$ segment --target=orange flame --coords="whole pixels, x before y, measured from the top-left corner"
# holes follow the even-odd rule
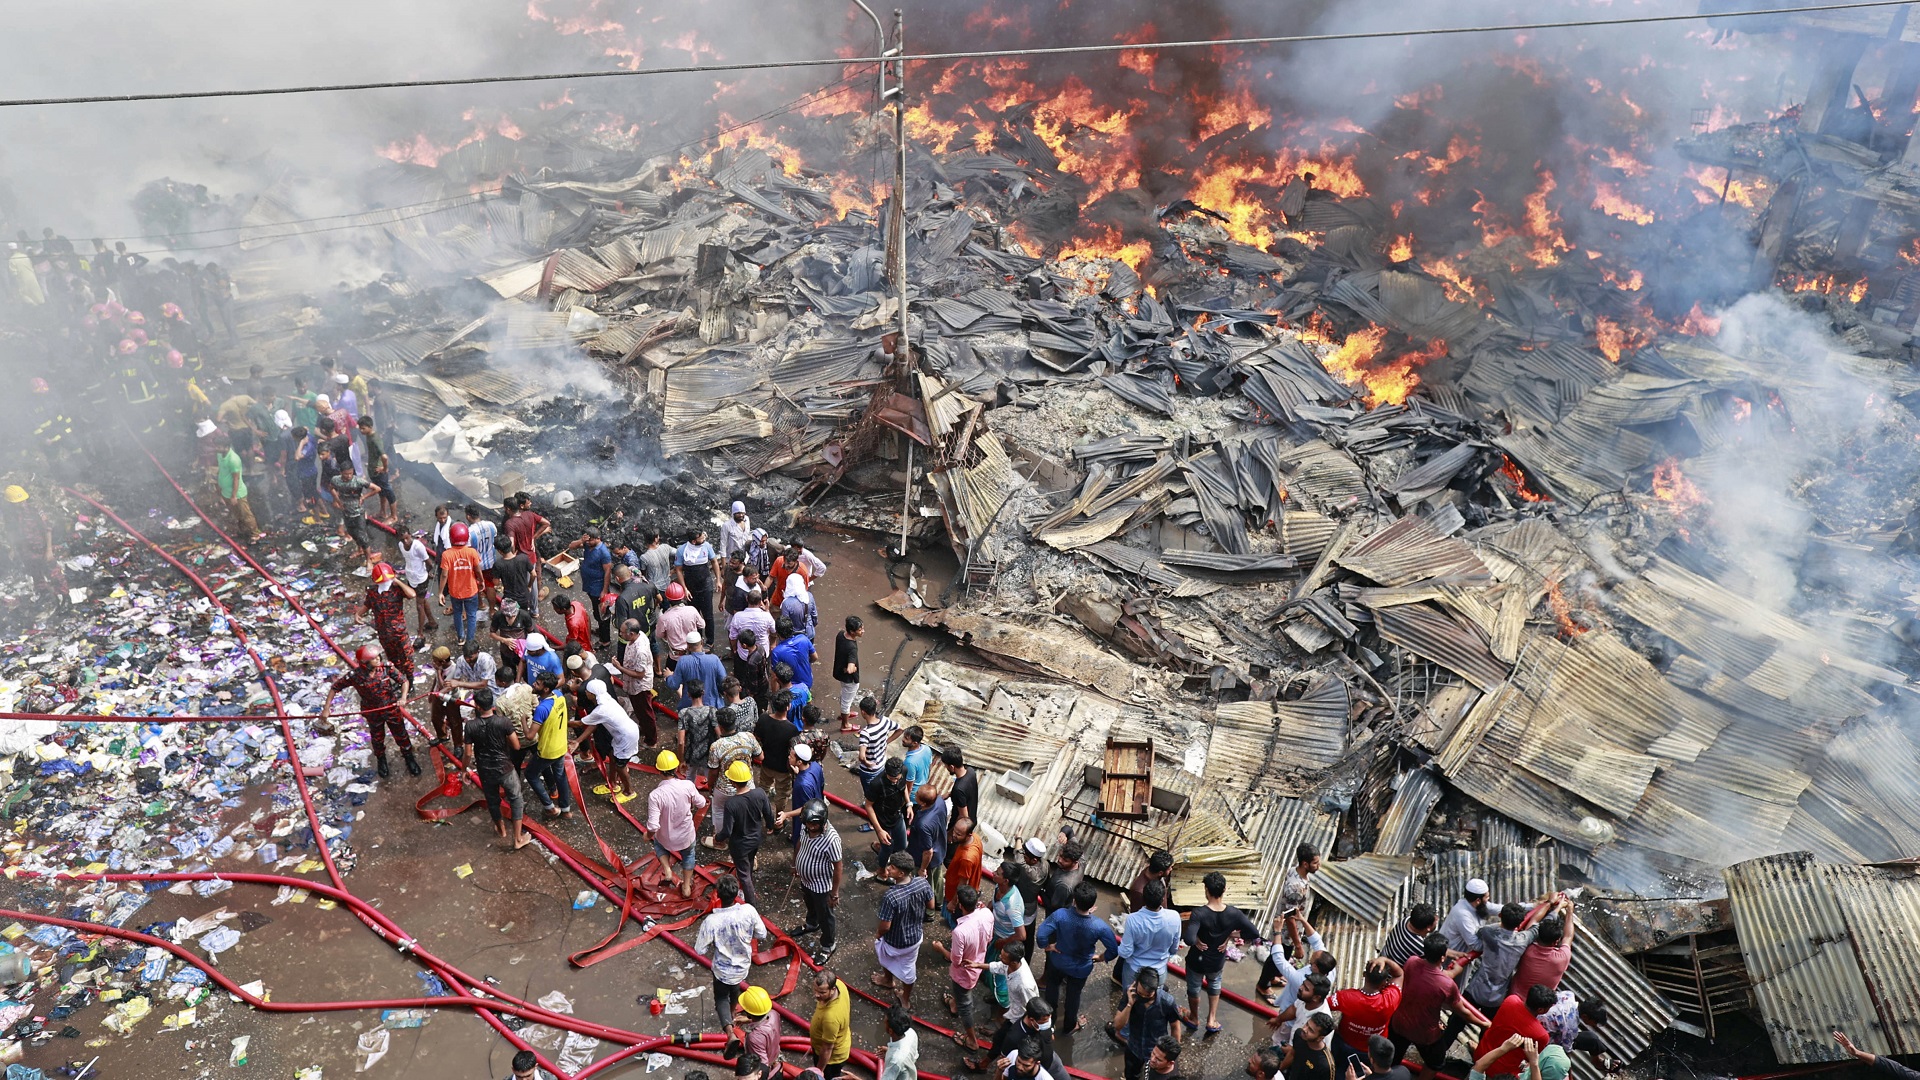
[[[1393,237],[1386,256],[1390,262],[1399,263],[1410,261],[1413,257],[1413,238],[1411,234]]]
[[[1560,217],[1548,206],[1548,199],[1557,188],[1557,184],[1551,172],[1542,169],[1538,174],[1541,184],[1524,200],[1526,231],[1534,242],[1527,256],[1539,267],[1558,265],[1561,253],[1571,250],[1571,246],[1560,229]]]
[[[1528,484],[1525,474],[1511,458],[1503,454],[1502,459],[1503,463],[1498,473],[1509,482],[1515,495],[1527,502],[1545,502],[1552,501],[1550,496],[1533,491]]]
[[[1610,362],[1619,363],[1624,355],[1635,353],[1651,344],[1655,338],[1654,331],[1646,327],[1623,322],[1604,316],[1596,317],[1595,335],[1598,347]]]
[[[1118,230],[1110,226],[1102,226],[1096,235],[1079,239],[1063,248],[1055,258],[1060,261],[1078,259],[1119,261],[1127,265],[1137,274],[1143,274],[1145,265],[1151,254],[1151,243],[1144,239],[1126,243]]]
[[[1457,260],[1441,258],[1420,263],[1420,268],[1441,281],[1449,299],[1456,302],[1485,304],[1490,297],[1461,268]]]
[[[1683,335],[1711,337],[1717,336],[1720,331],[1722,323],[1721,318],[1706,315],[1702,309],[1700,302],[1696,301],[1687,315],[1682,321],[1673,327],[1675,332]]]
[[[1431,341],[1426,349],[1403,354],[1383,362],[1379,361],[1386,329],[1376,325],[1348,335],[1337,349],[1321,358],[1322,367],[1343,381],[1365,389],[1367,407],[1403,404],[1420,383],[1418,372],[1426,363],[1447,355],[1447,343],[1440,340]]]
[[[1697,201],[1707,206],[1720,202],[1723,190],[1727,201],[1748,208],[1756,208],[1772,194],[1767,180],[1758,177],[1748,180],[1730,179],[1728,170],[1723,167],[1692,165],[1683,174],[1698,185],[1693,194]]]
[[[1592,204],[1593,208],[1616,218],[1640,225],[1650,224],[1654,219],[1654,213],[1627,199],[1614,184],[1601,181],[1595,183],[1595,196]]]
[[[1792,275],[1782,281],[1781,287],[1795,293],[1816,292],[1829,296],[1836,296],[1856,304],[1864,300],[1869,292],[1869,281],[1864,278],[1851,282],[1844,282],[1832,273],[1818,273],[1810,275]]]
[[[1566,597],[1558,578],[1549,578],[1546,583],[1546,601],[1559,629],[1560,636],[1564,639],[1579,636],[1588,632],[1589,628],[1576,621],[1573,617],[1573,606]]]
[[[1681,470],[1677,458],[1671,456],[1656,466],[1651,481],[1651,492],[1658,499],[1668,504],[1679,514],[1685,514],[1705,504],[1707,500],[1697,487]]]

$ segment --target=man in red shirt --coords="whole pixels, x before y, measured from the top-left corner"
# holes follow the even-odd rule
[[[564,639],[567,643],[576,644],[584,651],[592,651],[591,639],[590,613],[587,605],[563,593],[555,593],[551,603],[552,610],[563,618],[565,627]]]
[[[1484,1031],[1475,1052],[1476,1060],[1496,1050],[1512,1035],[1518,1034],[1532,1040],[1539,1046],[1545,1046],[1550,1039],[1539,1018],[1551,1009],[1557,1000],[1554,991],[1536,985],[1528,990],[1525,997],[1510,994],[1503,1002]],[[1525,1063],[1525,1057],[1519,1050],[1512,1050],[1501,1056],[1484,1070],[1488,1077],[1516,1076]]]
[[[1457,979],[1468,962],[1464,957],[1448,967],[1448,938],[1437,931],[1423,939],[1421,954],[1409,958],[1403,972],[1400,1002],[1389,1023],[1387,1033],[1394,1046],[1396,1060],[1403,1058],[1409,1045],[1420,1048],[1422,1064],[1419,1080],[1433,1080],[1435,1066],[1444,1059],[1446,1052],[1469,1021],[1484,1027],[1491,1021],[1464,997]],[[1451,1009],[1452,1019],[1444,1027],[1440,1018],[1443,1009]]]
[[[505,522],[505,529],[519,551],[525,553],[533,569],[534,602],[538,603],[540,556],[537,549],[537,538],[551,531],[551,525],[545,518],[533,511],[531,496],[522,493],[515,496],[514,503],[519,510]]]
[[[1366,1057],[1371,1037],[1385,1035],[1390,1022],[1402,999],[1402,967],[1385,957],[1376,957],[1365,967],[1363,987],[1340,990],[1334,997],[1331,1008],[1340,1016],[1337,1034],[1345,1053]]]
[[[1552,912],[1539,920],[1535,937],[1518,962],[1510,986],[1510,993],[1523,994],[1533,985],[1542,985],[1556,991],[1570,964],[1572,946],[1577,924],[1571,900],[1562,895],[1557,899]]]

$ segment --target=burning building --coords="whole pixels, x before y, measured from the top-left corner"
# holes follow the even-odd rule
[[[931,662],[900,678],[892,707],[982,764],[984,821],[1010,837],[1081,828],[1093,877],[1125,885],[1155,848],[1175,854],[1175,899],[1191,900],[1206,869],[1230,867],[1235,903],[1270,911],[1295,843],[1331,850],[1314,918],[1342,956],[1367,954],[1418,900],[1452,900],[1468,876],[1494,881],[1500,899],[1578,887],[1585,933],[1568,985],[1616,1003],[1607,1049],[1630,1060],[1676,1029],[1710,1038],[1737,1013],[1759,1013],[1782,1062],[1836,1058],[1824,1030],[1846,1026],[1874,1052],[1908,1052],[1914,1022],[1872,940],[1917,934],[1904,871],[1862,869],[1920,856],[1910,684],[1916,636],[1913,329],[1920,307],[1914,123],[1920,68],[1901,7],[1694,23],[1647,47],[1548,31],[1484,35],[1443,60],[1412,41],[1159,49],[1152,42],[1393,20],[1331,4],[1286,14],[1204,3],[1177,27],[1142,18],[1112,36],[1121,50],[1067,59],[1019,54],[1066,38],[1052,9],[990,0],[971,13],[913,13],[915,51],[996,52],[907,64],[905,185],[885,182],[896,147],[860,64],[767,110],[729,86],[712,101],[716,134],[677,146],[591,87],[379,143],[388,208],[357,215],[352,241],[300,215],[292,179],[248,203],[246,332],[290,354],[339,348],[362,360],[417,429],[400,451],[470,498],[567,487],[610,509],[666,491],[683,503],[731,487],[787,520],[951,552],[954,582],[905,588],[882,606],[968,647],[971,665]],[[386,272],[323,307],[272,284],[294,264],[344,242]],[[598,3],[530,8],[539,25],[644,65],[634,32]],[[1859,996],[1821,999],[1793,950],[1809,949]],[[1148,780],[1123,808],[1105,783],[1127,749]],[[1768,906],[1767,882],[1792,880],[1801,907]]]

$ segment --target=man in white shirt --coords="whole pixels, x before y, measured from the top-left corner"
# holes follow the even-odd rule
[[[719,556],[723,564],[733,557],[744,558],[752,538],[753,529],[744,502],[734,501],[731,505],[728,520],[721,524]]]
[[[889,1041],[876,1055],[884,1060],[879,1080],[918,1080],[919,1041],[912,1017],[902,1006],[894,1005],[888,1010],[886,1019]]]
[[[1491,906],[1488,886],[1484,880],[1474,877],[1466,883],[1464,894],[1453,906],[1439,930],[1447,937],[1450,950],[1463,954],[1478,949],[1478,932],[1485,923]]]

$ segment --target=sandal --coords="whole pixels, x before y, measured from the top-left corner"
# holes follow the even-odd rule
[[[890,976],[887,976],[880,973],[874,973],[870,975],[870,983],[874,986],[882,989],[893,990],[898,988]]]
[[[957,1016],[957,1006],[954,997],[951,993],[942,993],[942,1001],[950,1015]],[[956,1032],[951,1036],[957,1043],[961,1042],[961,1037],[960,1033]]]

